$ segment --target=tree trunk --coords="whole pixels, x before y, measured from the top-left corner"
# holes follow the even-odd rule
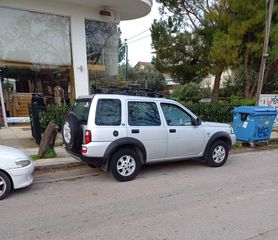
[[[250,97],[250,92],[251,82],[249,73],[248,69],[249,57],[249,53],[248,49],[246,49],[244,55],[244,70],[245,86],[245,98],[249,99]]]
[[[58,132],[58,126],[55,124],[50,122],[47,127],[43,134],[40,144],[38,154],[39,157],[41,157],[46,153],[49,148],[54,148],[56,137],[56,136]]]
[[[220,84],[222,72],[221,70],[217,72],[215,76],[214,86],[211,100],[213,103],[213,101],[217,101],[219,96],[220,88]]]

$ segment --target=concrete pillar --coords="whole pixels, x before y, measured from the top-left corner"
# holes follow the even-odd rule
[[[75,90],[75,96],[77,97],[81,95],[88,95],[89,93],[89,83],[87,63],[86,43],[85,30],[85,20],[83,15],[81,13],[80,15],[76,14],[71,17],[71,34],[72,46],[73,68],[74,72]]]

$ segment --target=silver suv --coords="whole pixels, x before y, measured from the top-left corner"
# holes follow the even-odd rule
[[[228,153],[235,141],[235,136],[232,127],[227,124],[207,122],[201,122],[199,118],[182,105],[175,101],[163,98],[155,98],[113,94],[97,94],[89,96],[81,96],[75,102],[72,111],[66,117],[62,130],[63,137],[66,150],[76,157],[86,162],[91,166],[100,167],[109,172],[119,181],[129,181],[135,178],[140,170],[141,165],[153,162],[195,158],[200,159],[210,167],[220,167],[227,161]]]

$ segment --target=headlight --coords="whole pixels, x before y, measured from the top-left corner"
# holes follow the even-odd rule
[[[29,160],[19,160],[21,161],[16,161],[15,164],[19,167],[24,167],[29,165],[30,163],[31,165],[31,161]]]

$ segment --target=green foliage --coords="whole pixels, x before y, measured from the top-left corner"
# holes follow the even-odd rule
[[[163,75],[151,64],[150,65],[143,68],[138,67],[134,67],[128,66],[128,81],[134,83],[138,84],[143,88],[150,88],[158,90],[165,87],[166,85],[165,79]],[[120,80],[124,80],[125,78],[125,65],[123,64],[124,65],[120,65],[118,79]]]
[[[191,83],[184,84],[173,90],[172,97],[178,100],[190,100],[194,102],[198,101],[203,98],[211,96],[210,95],[210,89],[201,89],[198,83],[190,82]]]
[[[207,121],[220,122],[232,122],[232,112],[235,107],[242,106],[254,106],[255,104],[255,99],[241,99],[237,97],[233,97],[228,101],[222,101],[214,102],[202,103],[186,102],[184,105],[199,117],[203,120]]]
[[[154,21],[151,29],[153,45],[157,52],[158,59],[156,65],[160,71],[170,73],[175,79],[183,84],[187,82],[199,82],[203,75],[207,73],[216,74],[220,74],[225,70],[229,68],[241,69],[241,76],[237,79],[242,83],[238,83],[231,94],[236,93],[241,84],[240,95],[247,97],[255,94],[256,82],[258,78],[258,72],[251,69],[259,69],[264,38],[265,26],[266,8],[265,1],[257,0],[218,0],[214,1],[198,0],[158,0],[161,5],[161,19]],[[270,55],[269,62],[275,61],[278,57],[278,5],[274,3],[269,49]],[[216,86],[213,96],[216,97],[220,89]],[[251,86],[249,89],[249,80],[251,77]],[[229,89],[226,89],[225,95],[229,93]]]
[[[233,147],[236,149],[240,149],[242,147],[242,143],[237,141]]]
[[[32,160],[35,161],[39,159],[44,159],[55,158],[57,155],[56,151],[52,148],[49,148],[45,154],[40,158],[37,154],[35,155],[31,155]]]
[[[60,129],[65,118],[65,115],[70,111],[71,107],[66,104],[58,104],[56,105],[48,105],[46,111],[41,111],[40,114],[40,122],[41,132],[45,132],[44,131],[50,122],[56,123],[59,128]]]

